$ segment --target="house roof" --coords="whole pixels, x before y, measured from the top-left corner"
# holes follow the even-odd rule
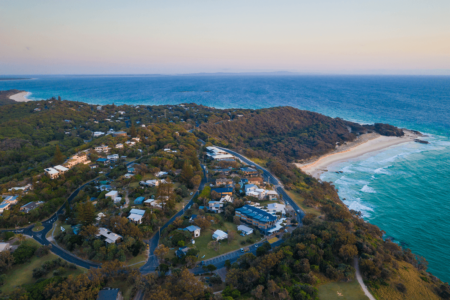
[[[128,217],[128,219],[135,221],[140,221],[143,217],[143,215],[135,214],[130,214]]]
[[[105,162],[109,160],[106,158],[99,158],[98,160],[97,158],[97,162]]]
[[[239,225],[237,228],[238,230],[248,233],[253,231],[253,229],[247,226],[243,225]]]
[[[183,229],[191,232],[197,231],[195,230],[200,230],[201,228],[197,226],[193,225],[189,226]]]
[[[234,190],[233,189],[232,187],[225,187],[223,188],[212,188],[211,191],[214,191],[218,193],[230,193]]]
[[[145,198],[141,196],[142,197],[139,197],[134,200],[134,204],[142,204],[144,202]]]
[[[98,294],[97,300],[113,300],[117,298],[119,291],[119,289],[111,289],[107,290],[100,290]]]
[[[10,203],[4,203],[4,202],[0,204],[0,209],[4,209],[10,206]]]
[[[261,222],[267,222],[276,221],[277,219],[278,218],[269,213],[263,210],[249,205],[246,205],[242,207],[235,210],[238,211],[242,214],[248,217]]]
[[[194,220],[197,216],[196,214],[195,214],[191,216],[190,219]]]
[[[69,169],[63,166],[59,165],[58,165],[53,168],[59,171],[65,172],[69,170]]]
[[[130,212],[130,214],[144,215],[145,214],[145,210],[137,209],[131,209]]]
[[[241,168],[241,171],[246,172],[257,172],[257,170],[253,168],[249,167],[245,167]]]
[[[213,235],[213,238],[219,238],[227,236],[227,233],[221,230],[216,230]]]

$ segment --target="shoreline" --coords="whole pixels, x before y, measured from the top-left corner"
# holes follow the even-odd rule
[[[27,98],[27,97],[31,95],[31,93],[29,92],[21,92],[8,97],[10,98],[9,99],[13,100],[17,102],[24,102],[33,101]]]
[[[359,139],[341,146],[333,152],[320,157],[312,161],[302,164],[296,163],[295,165],[304,172],[320,180],[320,175],[329,171],[328,169],[333,165],[351,160],[369,153],[383,150],[390,147],[405,143],[414,141],[414,139],[420,137],[420,135],[408,130],[404,130],[405,134],[403,137],[384,136],[377,134],[368,134],[362,135]]]

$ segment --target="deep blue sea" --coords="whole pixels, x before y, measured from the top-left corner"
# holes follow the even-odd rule
[[[322,180],[333,181],[339,191],[339,195],[350,208],[362,211],[366,220],[377,225],[396,241],[411,248],[414,253],[424,256],[429,262],[429,270],[444,281],[450,281],[450,77],[390,76],[286,76],[186,75],[182,76],[31,76],[33,80],[19,81],[0,81],[0,89],[19,89],[31,92],[30,99],[45,99],[56,95],[66,99],[98,104],[142,104],[153,105],[187,103],[193,102],[219,108],[260,108],[278,106],[291,106],[362,123],[382,122],[420,131],[429,135],[430,144],[407,143],[363,156],[348,162],[333,166],[329,173],[322,174]],[[336,174],[337,169],[345,172]]]

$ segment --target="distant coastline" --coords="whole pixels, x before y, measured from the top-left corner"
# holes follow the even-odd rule
[[[23,80],[31,80],[31,78],[0,78],[0,81],[8,81]]]
[[[320,180],[320,175],[329,171],[328,169],[333,165],[347,161],[364,155],[373,152],[380,151],[389,147],[413,141],[422,135],[415,132],[407,130],[404,130],[405,134],[403,137],[385,136],[375,133],[365,134],[361,136],[356,140],[348,143],[337,148],[335,151],[302,164],[297,163],[296,166],[306,173]]]

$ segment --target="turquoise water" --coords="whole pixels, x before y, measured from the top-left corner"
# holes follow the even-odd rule
[[[429,271],[445,281],[450,281],[450,220],[449,216],[450,202],[450,142],[448,138],[450,130],[450,77],[339,76],[105,76],[34,76],[34,80],[20,81],[0,81],[0,89],[20,89],[32,92],[31,99],[41,99],[60,95],[63,99],[67,99],[99,104],[140,104],[155,105],[191,102],[221,108],[239,107],[244,108],[258,108],[287,105],[363,123],[383,122],[420,131],[429,134],[430,145],[407,143],[361,157],[353,161],[334,166],[331,171],[321,176],[323,180],[332,181],[338,189],[341,199],[352,209],[362,211],[365,219],[377,225],[396,241],[411,248],[413,252],[423,256],[429,261]],[[337,169],[345,173],[336,174]]]

